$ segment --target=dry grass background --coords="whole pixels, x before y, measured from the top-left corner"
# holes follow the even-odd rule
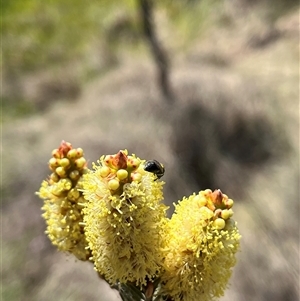
[[[100,282],[89,263],[77,262],[71,257],[57,252],[44,234],[45,227],[40,210],[42,203],[34,194],[43,179],[48,175],[47,164],[52,149],[57,147],[63,139],[85,150],[85,157],[91,162],[97,160],[100,155],[114,153],[125,148],[143,158],[160,160],[166,166],[165,183],[165,201],[169,204],[202,188],[220,189],[235,199],[235,218],[238,222],[243,239],[239,259],[231,280],[231,286],[221,300],[254,301],[296,301],[299,297],[299,76],[299,9],[280,17],[271,28],[265,24],[254,14],[247,14],[222,29],[213,26],[204,36],[183,52],[173,54],[172,85],[178,100],[170,107],[162,99],[155,83],[155,68],[149,58],[136,59],[126,55],[118,66],[100,78],[95,78],[85,85],[81,95],[76,100],[56,101],[37,114],[3,123],[2,136],[2,284],[2,300],[13,301],[87,300],[96,301],[117,300],[117,296]],[[30,93],[39,93],[33,89]]]

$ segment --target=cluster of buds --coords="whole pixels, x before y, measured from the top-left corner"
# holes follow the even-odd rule
[[[205,206],[213,212],[213,226],[220,230],[224,229],[226,224],[226,220],[233,216],[233,212],[232,207],[234,203],[233,199],[229,199],[227,195],[222,193],[220,189],[218,189],[213,192],[209,189],[206,190],[200,193],[201,196],[197,196],[202,199],[201,200],[204,207]]]
[[[52,151],[52,157],[49,161],[49,169],[53,172],[50,176],[50,180],[56,183],[64,179],[69,181],[72,186],[74,182],[76,185],[78,181],[82,175],[87,169],[86,165],[87,165],[86,159],[83,156],[83,152],[82,148],[73,149],[71,144],[67,142],[63,141],[62,142],[59,148]]]
[[[44,211],[43,216],[47,224],[47,228],[46,232],[53,244],[57,246],[59,250],[68,252],[74,254],[79,260],[86,260],[90,257],[90,253],[87,249],[87,243],[85,238],[82,211],[85,201],[81,191],[80,180],[83,174],[87,172],[86,160],[83,156],[83,151],[81,148],[73,149],[71,144],[63,141],[58,149],[54,149],[52,153],[52,157],[49,161],[49,167],[52,172],[48,180],[43,181],[38,194],[44,201],[44,205],[41,209]]]
[[[109,189],[112,194],[117,194],[123,191],[124,185],[133,181],[141,181],[142,176],[138,169],[141,162],[136,158],[132,156],[127,156],[127,151],[121,151],[115,155],[109,155],[101,158],[98,162],[101,167],[99,171],[101,176],[107,183]]]
[[[129,155],[126,149],[115,154],[101,157],[90,171],[87,167],[82,148],[73,149],[71,144],[63,141],[58,149],[53,150],[49,165],[52,173],[47,181],[43,181],[38,194],[44,201],[43,214],[47,224],[46,232],[52,242],[59,250],[71,253],[81,260],[90,260],[99,274],[113,286],[120,288],[121,297],[125,300],[152,300],[155,294],[155,300],[192,301],[210,301],[224,294],[232,269],[236,262],[235,255],[239,248],[240,235],[236,223],[233,219],[233,200],[219,190],[212,191],[208,189],[184,198],[175,206],[175,212],[169,220],[166,214],[167,207],[163,203],[163,194],[162,190],[164,183],[160,179],[164,173],[164,168],[157,160],[145,161],[134,155]],[[136,287],[134,295],[121,294],[126,287],[129,291],[132,286]],[[142,295],[134,297],[137,289]]]

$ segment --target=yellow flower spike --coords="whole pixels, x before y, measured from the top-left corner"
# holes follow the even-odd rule
[[[240,236],[235,222],[230,218],[233,212],[226,209],[226,203],[229,198],[218,190],[213,192],[210,190],[205,190],[193,195],[188,198],[184,198],[175,207],[175,211],[172,217],[165,226],[165,249],[164,271],[161,277],[162,284],[161,291],[162,295],[170,296],[173,301],[210,301],[223,295],[230,277],[232,267],[236,264],[235,254],[239,249],[239,244]],[[226,219],[222,218],[222,214],[226,216]],[[202,199],[205,198],[206,202]]]
[[[43,181],[38,194],[40,198],[44,200],[44,204],[42,208],[44,212],[42,215],[46,221],[47,227],[46,233],[51,241],[59,250],[71,253],[81,260],[88,260],[91,255],[85,237],[82,211],[85,201],[80,190],[81,186],[79,181],[86,170],[86,160],[82,157],[83,153],[82,149],[73,149],[70,143],[62,141],[60,147],[52,151],[53,158],[50,159],[49,164],[50,169],[54,171],[51,175],[48,181]],[[78,167],[75,162],[81,159],[82,164]]]
[[[161,249],[163,241],[162,225],[166,222],[165,212],[167,207],[160,202],[163,198],[162,191],[163,182],[157,180],[152,173],[144,172],[138,168],[143,161],[133,155],[129,157],[127,151],[121,151],[114,155],[102,156],[98,162],[99,165],[93,164],[93,170],[82,177],[83,193],[87,201],[84,210],[85,233],[96,269],[111,284],[115,284],[118,280],[122,283],[133,282],[139,285],[145,285],[147,281],[159,276],[163,261]],[[110,186],[113,181],[118,181],[120,185],[117,190],[112,191]],[[108,173],[105,178],[103,171],[104,166],[111,168],[113,172]],[[139,181],[131,181],[133,174],[140,174]]]

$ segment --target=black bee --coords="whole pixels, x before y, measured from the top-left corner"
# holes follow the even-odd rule
[[[156,160],[150,160],[145,163],[144,168],[145,171],[150,172],[156,175],[159,180],[164,174],[165,170],[165,169],[163,165]]]

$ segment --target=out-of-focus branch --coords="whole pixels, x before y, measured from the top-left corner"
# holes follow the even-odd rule
[[[169,76],[170,72],[169,62],[166,53],[159,42],[156,33],[155,33],[153,13],[153,0],[138,0],[139,4],[143,23],[143,27],[144,33],[149,42],[154,59],[156,64],[158,68],[158,83],[160,87],[161,91],[163,95],[169,103],[174,102],[174,96],[171,89]]]

